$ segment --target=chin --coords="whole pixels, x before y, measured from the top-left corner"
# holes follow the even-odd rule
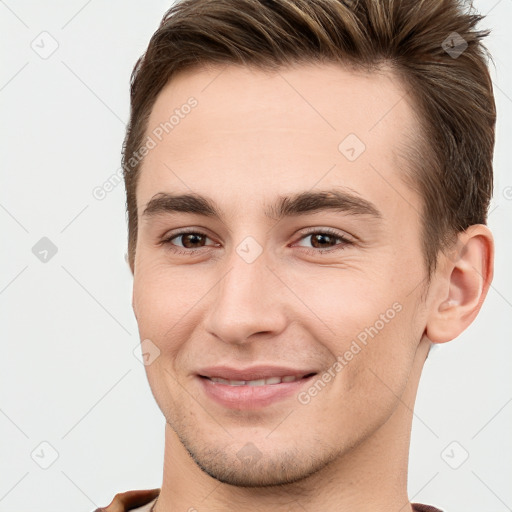
[[[266,451],[261,451],[251,442],[247,443],[240,449],[234,449],[228,445],[224,449],[218,445],[214,448],[201,448],[185,439],[181,438],[181,442],[197,466],[205,473],[219,482],[239,487],[258,488],[280,486],[299,482],[313,475],[325,467],[335,458],[337,454],[327,453],[323,454],[318,452],[319,444],[311,442],[310,447],[314,449],[314,453],[304,453],[296,448],[284,448],[269,447]]]

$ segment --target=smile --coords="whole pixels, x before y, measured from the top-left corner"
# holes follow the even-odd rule
[[[311,370],[288,367],[278,367],[270,365],[266,366],[261,365],[244,369],[222,366],[204,368],[197,373],[198,382],[206,398],[225,408],[243,410],[252,410],[264,408],[297,395],[317,373]]]
[[[247,380],[229,380],[217,377],[209,378],[212,382],[214,382],[231,386],[257,386],[272,385],[293,382],[301,379],[305,376],[297,376],[289,375],[291,376],[276,377],[272,377],[265,379]]]

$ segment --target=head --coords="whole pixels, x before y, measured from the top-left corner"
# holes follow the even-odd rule
[[[487,33],[475,30],[480,17],[467,11],[455,0],[392,1],[286,0],[275,2],[248,0],[186,0],[169,9],[132,74],[131,115],[123,150],[129,231],[128,258],[134,277],[133,303],[141,337],[158,347],[161,355],[146,367],[153,393],[169,424],[200,468],[221,480],[242,485],[270,485],[303,479],[372,437],[395,413],[401,399],[413,400],[414,385],[431,342],[450,341],[466,328],[478,312],[492,277],[492,242],[485,224],[491,194],[495,114],[492,86],[481,40]],[[296,396],[249,409],[217,400],[209,393],[215,366],[250,368],[255,365],[287,367],[310,377],[290,388]],[[240,472],[241,452],[250,444],[257,450],[259,462]],[[284,423],[269,434],[282,417],[283,407],[292,412]]]

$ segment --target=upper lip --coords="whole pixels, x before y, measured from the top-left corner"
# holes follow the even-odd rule
[[[214,378],[221,378],[227,380],[249,381],[251,380],[266,379],[274,377],[279,377],[292,376],[301,377],[307,375],[317,373],[310,369],[302,369],[280,366],[259,365],[243,369],[224,366],[215,366],[204,368],[198,371],[198,374],[203,377]]]

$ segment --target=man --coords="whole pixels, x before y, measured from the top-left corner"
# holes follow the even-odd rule
[[[422,367],[432,344],[453,340],[475,319],[488,290],[493,274],[493,238],[485,223],[492,187],[495,106],[481,38],[487,34],[474,28],[481,17],[466,11],[456,0],[215,0],[184,0],[170,9],[132,73],[131,116],[123,151],[129,230],[128,260],[134,276],[133,301],[151,390],[166,420],[164,470],[162,488],[117,494],[106,512],[143,511],[435,511],[434,507],[410,503],[407,494],[407,463],[414,402]]]

